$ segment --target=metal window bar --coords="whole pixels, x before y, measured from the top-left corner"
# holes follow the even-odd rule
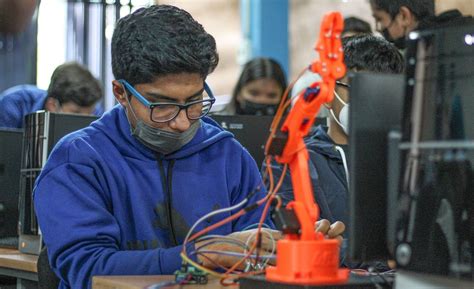
[[[130,1],[122,5],[120,0],[68,0],[68,18],[67,61],[76,61],[86,66],[94,75],[100,79],[104,90],[104,98],[102,102],[103,109],[108,109],[115,105],[115,100],[112,93],[111,84],[113,77],[110,65],[111,61],[110,51],[111,45],[111,39],[107,39],[107,27],[114,24],[120,17],[121,13],[131,13],[134,4]]]

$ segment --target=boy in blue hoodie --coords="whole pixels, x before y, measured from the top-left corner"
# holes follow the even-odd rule
[[[102,115],[102,107],[97,104],[103,96],[103,92],[100,83],[91,73],[88,69],[75,62],[68,62],[57,67],[54,71],[51,77],[51,81],[47,91],[38,88],[32,85],[21,85],[15,86],[4,91],[0,96],[0,127],[19,128],[23,128],[24,124],[24,116],[39,110],[43,110],[54,112]]]
[[[113,92],[119,104],[90,126],[67,136],[60,141],[52,152],[36,183],[34,194],[35,209],[53,270],[61,280],[59,288],[89,288],[93,275],[135,275],[172,274],[181,264],[180,253],[183,240],[189,229],[198,219],[212,211],[237,205],[248,199],[244,206],[249,206],[265,196],[265,190],[256,164],[249,154],[231,135],[206,116],[215,100],[205,82],[207,75],[214,70],[218,62],[215,40],[185,11],[169,5],[158,5],[136,11],[117,22],[112,41]],[[243,230],[250,225],[257,223],[262,213],[260,207],[211,232],[215,234],[226,235],[245,242],[253,232]],[[209,255],[210,260],[199,256],[198,261],[211,268],[215,267],[214,260],[228,267],[236,262],[233,257]],[[199,225],[195,230],[200,230],[237,212],[237,209],[214,216]],[[206,248],[216,251],[237,251],[242,249],[228,244],[216,243]],[[340,226],[319,228],[330,237],[338,236],[344,229]],[[262,239],[262,250],[270,250],[270,239]],[[271,231],[275,238],[279,238],[279,232]]]
[[[349,100],[347,76],[336,82],[335,96],[332,102],[325,107],[329,110],[329,117],[328,126],[318,126],[305,139],[310,158],[309,167],[313,188],[314,196],[320,209],[320,218],[326,219],[330,222],[341,221],[347,225],[349,216],[348,205],[348,144],[348,122]],[[404,68],[404,61],[402,56],[395,46],[382,38],[371,35],[362,35],[343,38],[344,61],[348,71],[362,71],[386,73],[401,73]],[[282,199],[284,205],[293,199],[293,193],[290,173],[288,172],[278,193]],[[282,167],[276,164],[272,166],[274,178],[278,179],[282,172]]]

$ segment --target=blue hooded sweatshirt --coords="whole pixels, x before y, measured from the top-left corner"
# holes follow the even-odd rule
[[[45,101],[47,96],[47,92],[32,85],[19,85],[5,90],[0,96],[0,127],[19,128],[23,128],[24,116],[33,112],[44,109]]]
[[[221,129],[215,122],[208,118],[201,119],[201,126],[192,140],[177,152],[167,156],[157,155],[142,144],[131,135],[130,126],[123,107],[117,106],[86,128],[75,132],[65,137],[56,145],[36,182],[34,193],[35,209],[53,270],[61,279],[60,288],[90,288],[92,275],[136,275],[171,274],[180,267],[181,261],[179,255],[184,237],[190,227],[202,216],[214,210],[231,206],[240,202],[257,187],[262,187],[248,202],[253,203],[265,195],[258,168],[249,153],[230,134]],[[262,212],[261,207],[211,232],[226,235],[258,222]],[[215,216],[198,226],[197,231],[231,215],[226,213]]]
[[[17,128],[24,128],[24,116],[39,110],[44,110],[47,95],[47,91],[38,88],[32,85],[18,85],[4,91],[0,96],[0,127]],[[94,115],[100,116],[104,112],[101,103],[98,103],[94,111]]]

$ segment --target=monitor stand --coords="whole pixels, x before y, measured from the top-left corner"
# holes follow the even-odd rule
[[[382,277],[376,275],[368,276],[363,276],[352,273],[351,274],[348,282],[344,284],[330,285],[308,285],[290,284],[267,281],[264,275],[260,275],[242,278],[239,279],[239,288],[242,289],[313,289],[369,289],[388,288],[392,288],[393,281],[393,277],[384,275],[383,279]]]
[[[420,289],[424,288],[435,289],[449,289],[453,288],[460,289],[474,288],[474,279],[470,282],[466,280],[462,280],[450,277],[446,277],[433,275],[424,273],[418,273],[409,271],[399,270],[397,274],[394,285],[394,289],[403,289],[407,288]]]

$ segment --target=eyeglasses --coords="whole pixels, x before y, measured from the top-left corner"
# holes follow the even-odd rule
[[[202,118],[208,114],[215,100],[212,92],[208,85],[204,81],[204,89],[199,100],[192,101],[185,104],[181,104],[170,102],[161,102],[151,103],[126,81],[122,79],[118,81],[136,98],[144,105],[150,109],[150,121],[158,123],[163,123],[168,122],[176,118],[183,109],[186,111],[186,116],[191,120],[197,120]]]

